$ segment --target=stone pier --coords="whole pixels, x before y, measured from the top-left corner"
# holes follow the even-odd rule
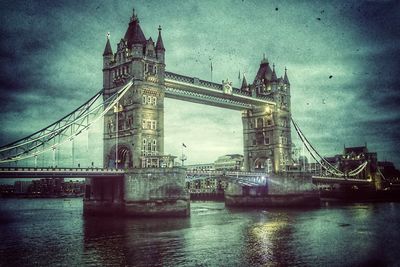
[[[319,191],[313,189],[311,178],[284,176],[283,175],[279,177],[276,176],[268,177],[264,185],[252,186],[248,186],[230,183],[225,191],[225,202],[226,206],[235,207],[318,207],[320,204],[320,200]]]
[[[119,178],[109,178],[105,177],[93,178],[87,180],[86,191],[84,201],[84,215],[106,215],[129,216],[141,216],[145,217],[154,216],[160,216],[183,217],[190,215],[190,209],[189,194],[185,186],[185,171],[181,168],[175,167],[173,168],[156,168],[130,169],[126,171],[124,176]]]

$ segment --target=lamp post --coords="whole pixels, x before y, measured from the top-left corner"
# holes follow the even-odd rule
[[[115,154],[115,168],[118,169],[118,140],[119,122],[119,118],[118,113],[122,111],[123,109],[122,105],[119,105],[118,101],[114,107],[114,112],[116,115],[116,134],[115,139],[116,137]]]

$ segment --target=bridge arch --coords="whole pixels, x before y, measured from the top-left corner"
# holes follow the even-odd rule
[[[254,171],[257,172],[266,172],[268,173],[272,171],[272,167],[271,160],[269,157],[258,157],[254,162]]]
[[[130,168],[133,166],[132,159],[132,155],[131,148],[127,145],[123,144],[119,144],[118,147],[118,162],[117,167],[120,169],[126,168]],[[114,145],[110,150],[107,156],[106,162],[106,166],[109,168],[115,168],[116,152],[116,146]]]

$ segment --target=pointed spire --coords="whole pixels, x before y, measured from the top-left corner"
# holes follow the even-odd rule
[[[128,48],[131,48],[132,44],[140,44],[145,45],[146,43],[146,39],[142,30],[139,24],[139,20],[136,14],[134,8],[133,10],[133,14],[130,20],[129,26],[125,34],[124,38],[127,42]]]
[[[158,29],[159,33],[156,45],[156,50],[160,50],[165,51],[161,34],[161,31],[162,29],[160,24]]]
[[[277,78],[275,70],[275,64],[273,64],[273,69],[271,79],[271,81],[276,82],[277,80]]]
[[[285,83],[289,85],[290,85],[290,83],[288,79],[287,72],[287,68],[285,67],[284,84]]]
[[[135,14],[135,10],[136,9],[132,8],[132,15],[130,19],[130,22],[137,21],[139,24],[139,20],[136,13]]]
[[[265,53],[263,53],[263,58],[261,62],[261,64],[269,64],[268,60],[265,55]]]
[[[109,36],[110,38],[110,34],[108,31],[107,36],[107,40],[105,48],[103,54],[103,56],[113,55],[112,49],[110,43]]]
[[[241,88],[242,90],[246,88],[248,88],[247,79],[246,81],[245,73],[243,73],[243,78]]]

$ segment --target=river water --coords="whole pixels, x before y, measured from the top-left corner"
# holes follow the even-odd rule
[[[86,218],[82,217],[82,199],[0,199],[0,266],[210,266],[400,266],[400,203],[351,204],[345,205],[325,205],[318,209],[301,210],[279,209],[244,209],[234,210],[226,209],[223,203],[213,202],[191,202],[191,217],[186,219],[150,219]]]

